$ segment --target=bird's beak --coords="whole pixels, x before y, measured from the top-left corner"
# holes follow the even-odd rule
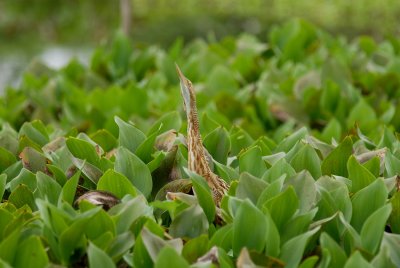
[[[184,82],[186,78],[181,71],[178,65],[175,63],[177,73],[179,78],[182,84],[183,82],[184,84]]]
[[[181,95],[182,95],[184,102],[184,107],[187,113],[189,113],[191,109],[190,110],[191,100],[190,86],[188,83],[188,79],[184,76],[179,67],[177,64],[175,64],[177,73],[180,80]]]

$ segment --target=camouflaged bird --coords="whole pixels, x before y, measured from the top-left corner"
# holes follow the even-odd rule
[[[218,208],[220,206],[222,198],[229,188],[229,185],[217,175],[212,172],[208,164],[200,133],[195,94],[193,86],[190,80],[185,77],[177,65],[176,68],[180,81],[181,94],[184,102],[184,107],[187,117],[187,137],[188,159],[188,169],[202,176],[207,182],[212,192],[214,201]]]

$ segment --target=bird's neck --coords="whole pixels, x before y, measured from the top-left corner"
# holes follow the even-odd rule
[[[209,176],[211,172],[206,157],[203,146],[199,128],[199,123],[196,106],[195,105],[195,100],[193,105],[191,105],[190,111],[187,111],[188,127],[187,126],[188,133],[187,137],[188,151],[188,169],[202,176]]]

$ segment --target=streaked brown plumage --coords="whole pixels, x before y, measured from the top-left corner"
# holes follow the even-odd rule
[[[184,106],[187,117],[188,124],[187,129],[188,162],[188,169],[204,177],[208,184],[213,194],[214,201],[217,206],[220,207],[221,201],[222,198],[229,188],[228,184],[218,176],[212,172],[208,164],[205,152],[203,146],[199,128],[199,122],[197,112],[196,99],[194,90],[191,81],[185,77],[177,65],[176,68],[180,81],[181,92],[184,102]]]

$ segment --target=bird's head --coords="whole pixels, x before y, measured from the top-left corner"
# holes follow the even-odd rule
[[[181,71],[178,65],[176,63],[176,69],[178,76],[180,80],[180,84],[181,94],[183,98],[184,102],[184,108],[188,114],[191,110],[192,105],[194,104],[195,98],[193,86],[190,80],[186,78],[182,72]]]

